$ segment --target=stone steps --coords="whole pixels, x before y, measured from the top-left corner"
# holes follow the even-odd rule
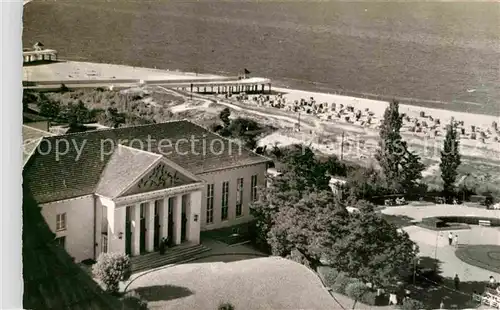
[[[201,244],[193,245],[195,244],[188,244],[176,246],[166,250],[164,255],[160,255],[159,252],[150,253],[134,257],[131,258],[131,264],[132,272],[134,273],[167,265],[183,261],[208,251],[211,249]]]

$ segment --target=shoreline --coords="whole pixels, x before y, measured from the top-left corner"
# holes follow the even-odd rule
[[[165,104],[165,108],[175,113],[202,123],[208,119],[218,119],[218,115],[225,105],[234,110],[233,117],[248,117],[276,127],[278,131],[259,139],[259,145],[273,145],[277,143],[283,146],[293,143],[309,143],[318,152],[327,155],[340,153],[340,134],[345,131],[344,159],[360,163],[371,163],[373,154],[378,145],[378,127],[389,102],[339,95],[285,88],[273,87],[275,92],[261,96],[253,94],[246,100],[238,100],[238,94],[226,99],[223,95],[210,95],[192,94],[199,99],[181,104]],[[423,160],[429,163],[425,173],[433,177],[445,134],[445,128],[452,116],[456,121],[463,121],[462,127],[467,133],[461,136],[460,143],[461,153],[464,157],[464,169],[482,179],[493,175],[492,184],[500,184],[500,168],[497,160],[494,165],[488,165],[491,159],[500,158],[500,131],[492,129],[492,122],[500,123],[497,116],[486,115],[400,104],[400,113],[406,114],[401,132],[411,149],[421,155]],[[192,78],[196,73],[95,63],[67,62],[36,66],[23,67],[25,78],[28,72],[32,79],[61,80],[72,74],[71,79],[153,79],[164,80],[182,78]],[[319,113],[311,113],[301,110],[301,130],[297,132],[298,113],[291,110],[296,100],[310,101],[312,96],[316,106],[324,102],[330,106]],[[191,100],[189,94],[174,89],[167,92],[181,93],[187,100]],[[415,122],[428,124],[420,127],[421,131],[414,132]],[[271,106],[275,103],[284,98],[286,102],[279,108]],[[477,137],[471,139],[471,126],[475,126]],[[201,74],[197,77],[220,78],[221,76]],[[361,110],[362,117],[358,120],[353,116]],[[136,91],[142,89],[135,86]],[[217,104],[212,107],[210,102]],[[335,111],[330,110],[335,105]],[[348,115],[351,120],[345,120]],[[483,141],[482,134],[486,135]],[[421,116],[422,111],[426,116]],[[371,117],[371,122],[366,121]],[[440,119],[440,124],[435,122]]]
[[[493,117],[500,121],[500,110],[495,114],[479,108],[485,105],[475,102],[468,102],[464,101],[448,102],[438,100],[411,98],[407,97],[376,94],[346,90],[315,86],[310,89],[304,88],[289,87],[279,80],[270,79],[273,81],[273,90],[290,91],[345,97],[362,100],[370,100],[382,103],[397,100],[401,106],[427,109],[430,111],[446,111],[455,113],[460,117],[472,116],[472,115]],[[60,59],[59,61],[52,63],[37,65],[23,66],[23,80],[36,80],[38,74],[33,72],[26,74],[27,71],[36,71],[36,67],[43,66],[53,66],[59,64],[77,65],[77,71],[79,66],[84,66],[93,71],[107,67],[106,70],[116,70],[120,71],[127,70],[129,75],[127,77],[112,75],[107,76],[111,79],[115,78],[120,79],[133,78],[142,79],[160,79],[164,78],[173,79],[180,79],[196,77],[203,78],[226,78],[231,76],[229,72],[201,73],[176,70],[141,67],[119,64],[79,61]],[[56,72],[51,72],[49,79],[45,73],[38,77],[39,81],[50,80],[57,80],[63,78]],[[303,81],[299,84],[310,84],[314,85],[322,83],[311,81]],[[72,80],[79,72],[72,72],[76,74],[69,74],[68,80]],[[91,80],[96,78],[99,73],[95,72],[96,75],[86,77]],[[145,72],[154,73],[152,76],[148,74],[144,75]]]

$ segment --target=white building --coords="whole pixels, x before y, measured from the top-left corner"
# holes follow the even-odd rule
[[[25,163],[23,171],[24,184],[41,207],[43,216],[58,240],[75,260],[96,259],[101,252],[122,252],[134,255],[155,251],[162,237],[168,237],[176,244],[187,242],[195,244],[200,243],[200,231],[230,226],[250,221],[249,202],[256,197],[257,186],[264,185],[266,171],[270,159],[256,154],[189,121],[175,121],[167,123],[94,131],[57,136],[23,125],[23,133],[25,149]]]

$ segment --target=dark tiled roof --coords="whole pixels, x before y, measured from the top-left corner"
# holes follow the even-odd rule
[[[23,141],[23,165],[26,163],[35,150],[42,138],[46,136],[50,136],[53,134],[38,129],[23,125],[22,129]]]
[[[46,121],[50,120],[49,118],[35,114],[26,112],[23,112],[23,122],[29,123],[28,122]]]
[[[152,165],[163,156],[119,145],[108,162],[102,174],[96,189],[96,193],[107,197],[113,198],[126,189],[129,184],[147,170]]]
[[[23,205],[23,229],[22,233],[23,243],[22,247],[23,257],[23,278],[24,282],[23,293],[23,309],[87,309],[108,310],[123,309],[121,302],[102,291],[100,287],[92,280],[88,274],[75,264],[65,250],[54,244],[54,235],[45,222],[41,214],[40,209],[26,188],[24,188]]]
[[[94,193],[103,171],[111,157],[116,146],[120,144],[127,146],[161,154],[194,174],[244,165],[268,162],[268,159],[252,152],[193,123],[185,120],[156,124],[105,130],[92,131],[44,138],[24,168],[23,176],[25,181],[29,185],[36,200],[40,203],[66,199]],[[59,144],[59,152],[56,151]]]

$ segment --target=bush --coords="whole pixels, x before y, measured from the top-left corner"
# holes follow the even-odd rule
[[[360,301],[364,294],[368,292],[368,287],[362,282],[358,280],[350,283],[345,287],[345,291],[346,295],[350,297],[352,299],[356,301],[354,302]]]
[[[332,287],[334,284],[336,279],[339,274],[339,272],[334,268],[327,266],[319,266],[317,269],[319,276],[322,280],[326,287]]]
[[[388,304],[383,302],[384,297],[383,295],[379,296],[377,296],[377,293],[369,290],[365,292],[365,294],[361,297],[360,301],[365,304],[368,305],[373,306],[386,305]]]
[[[218,308],[218,310],[233,310],[236,308],[230,303],[226,302],[221,304],[220,304]]]
[[[403,300],[402,310],[419,310],[424,308],[424,304],[421,302],[417,300],[409,298],[407,298]]]
[[[125,310],[147,310],[148,308],[147,302],[144,301],[137,292],[133,291],[126,293],[122,300],[123,305]]]
[[[332,286],[331,285],[332,290],[338,293],[346,295],[345,294],[345,290],[347,286],[352,280],[352,278],[348,277],[346,273],[342,272],[340,272]]]
[[[130,269],[130,260],[127,254],[120,253],[101,253],[97,261],[93,266],[92,271],[93,275],[103,283],[105,287],[106,291],[113,293],[117,292],[119,287],[119,281],[123,279]]]

